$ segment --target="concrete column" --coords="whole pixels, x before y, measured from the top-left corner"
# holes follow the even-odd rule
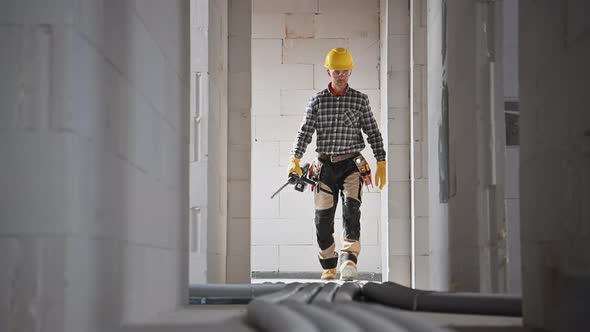
[[[412,87],[413,139],[412,150],[413,154],[414,204],[414,229],[413,233],[414,243],[414,258],[415,288],[426,289],[431,289],[430,267],[431,263],[429,231],[430,225],[429,190],[429,180],[428,165],[429,161],[428,150],[429,139],[427,73],[428,68],[427,43],[428,22],[427,17],[427,0],[414,0],[412,7],[412,37],[413,44],[412,48],[413,62]]]
[[[388,244],[389,266],[388,271],[383,270],[383,279],[397,282],[407,286],[411,285],[411,212],[410,153],[411,139],[410,134],[410,47],[410,14],[407,0],[388,0],[387,35],[387,112],[388,118],[387,131],[388,189]]]
[[[505,185],[505,156],[506,134],[503,101],[503,42],[503,13],[501,3],[495,2],[483,2],[476,5],[478,26],[477,49],[477,67],[476,84],[478,88],[477,105],[482,105],[479,116],[478,145],[478,159],[480,195],[479,199],[480,209],[479,235],[480,259],[480,292],[506,292],[507,265],[506,250]]]
[[[209,137],[208,158],[209,164],[207,176],[208,204],[207,235],[207,282],[212,283],[226,283],[227,250],[228,196],[228,83],[228,0],[209,0],[208,14],[209,18],[208,58],[209,70],[209,117],[208,128]]]
[[[227,282],[232,283],[249,283],[251,276],[250,270],[251,216],[250,210],[251,166],[251,98],[252,94],[251,85],[251,40],[252,2],[241,0],[229,0],[229,15],[228,75],[228,119],[229,123],[228,154],[228,221],[227,235],[228,255],[226,266]]]
[[[520,219],[519,160],[520,149],[519,142],[519,119],[520,113],[519,109],[518,62],[518,0],[507,0],[502,2],[503,14],[502,58],[503,64],[502,69],[503,100],[506,126],[505,171],[505,188],[506,230],[507,236],[506,240],[507,274],[506,292],[513,294],[521,294],[522,290],[521,271],[521,260]]]
[[[0,159],[0,331],[113,331],[127,322],[144,321],[186,303],[188,244],[188,85],[188,1],[147,2],[91,1],[76,2],[66,1],[3,1],[0,10]]]
[[[449,290],[449,239],[448,230],[449,168],[448,131],[449,127],[447,83],[447,8],[447,1],[430,0],[428,4],[427,17],[427,71],[426,75],[427,97],[427,121],[428,125],[427,136],[428,145],[422,149],[427,149],[428,199],[428,213],[430,222],[428,229],[428,245],[430,257],[430,288],[436,290]],[[422,245],[418,240],[417,247]]]
[[[247,283],[250,279],[250,149],[251,63],[250,59],[251,21],[251,1],[225,1],[209,1],[208,6],[208,107],[208,125],[207,184],[208,196],[207,233],[207,281],[211,283],[240,282]]]
[[[209,163],[209,139],[208,135],[209,119],[209,56],[209,0],[191,0],[191,35],[190,40],[191,60],[190,119],[190,145],[189,149],[190,181],[189,185],[190,189],[189,233],[189,280],[191,284],[207,283],[208,219],[209,183],[215,184],[207,178]]]
[[[526,0],[519,2],[519,41],[520,49],[519,66],[521,109],[521,152],[520,157],[521,211],[521,237],[522,241],[524,320],[526,325],[556,331],[587,330],[588,312],[588,280],[590,273],[590,233],[589,229],[590,211],[590,123],[588,84],[590,73],[590,38],[588,34],[590,27],[587,15],[590,9],[588,2],[580,1],[559,2]]]
[[[477,131],[476,93],[476,33],[478,29],[474,16],[476,3],[471,1],[447,1],[447,72],[449,119],[449,236],[450,290],[479,291],[479,243],[478,224],[480,219],[479,212],[477,183],[478,179],[477,156],[478,156]]]

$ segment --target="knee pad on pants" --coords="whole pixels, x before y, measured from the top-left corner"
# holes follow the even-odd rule
[[[359,240],[360,236],[360,210],[361,202],[355,199],[347,198],[343,205],[343,212],[344,234],[344,238],[352,240]]]
[[[318,244],[321,250],[324,250],[330,247],[334,242],[333,234],[334,230],[334,215],[335,211],[332,207],[331,209],[316,210],[315,215],[316,235]]]

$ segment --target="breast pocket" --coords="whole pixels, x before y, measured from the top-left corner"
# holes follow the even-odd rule
[[[345,126],[350,127],[359,127],[359,114],[357,111],[353,110],[347,110],[343,112],[343,122]]]

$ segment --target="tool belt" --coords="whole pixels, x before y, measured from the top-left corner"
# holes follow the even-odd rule
[[[330,155],[322,153],[318,153],[318,159],[321,161],[328,161],[334,163],[350,159],[359,155],[359,151],[354,153],[350,153],[338,155]]]

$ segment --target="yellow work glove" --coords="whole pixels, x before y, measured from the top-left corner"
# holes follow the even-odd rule
[[[377,170],[375,174],[375,185],[379,187],[380,190],[382,190],[386,183],[386,161],[384,160],[382,161],[378,161],[377,164]]]
[[[303,172],[300,166],[300,159],[292,157],[289,167],[288,174],[289,175],[293,173],[297,173],[299,177],[301,177]]]

